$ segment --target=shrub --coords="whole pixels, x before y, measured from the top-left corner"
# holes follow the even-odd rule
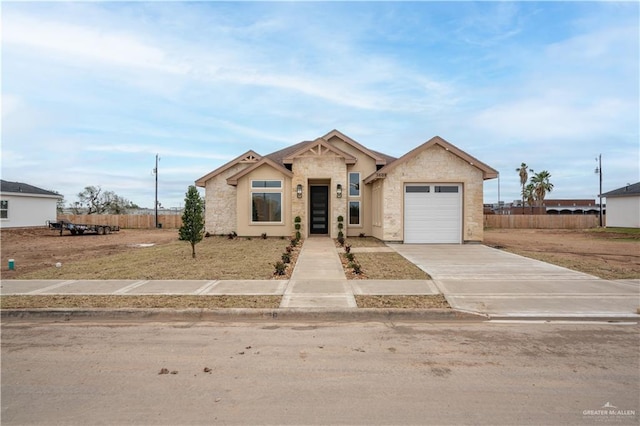
[[[338,229],[342,230],[344,226],[342,222],[339,222],[337,226],[338,228]]]
[[[350,266],[353,270],[353,273],[357,275],[361,274],[362,272],[361,265],[356,261],[352,261],[351,263],[350,261],[349,268]]]
[[[283,253],[281,257],[282,258],[282,262],[286,264],[289,263],[290,263],[291,259],[290,258],[290,254],[288,253]]]
[[[348,251],[345,255],[346,259],[350,262],[354,262],[353,261],[355,258],[354,254],[349,252]]]
[[[295,223],[299,223],[301,222],[301,218],[300,216],[296,216],[294,220]]]
[[[344,238],[344,235],[342,231],[339,231],[338,234],[338,238]]]
[[[290,242],[291,247],[296,247],[298,243],[298,240],[294,238],[292,238]]]
[[[359,236],[360,238],[364,238],[365,237],[365,233],[360,233]]]
[[[293,248],[292,246],[288,246],[285,248],[286,252],[286,253],[291,254],[292,250],[293,252]]]
[[[253,239],[251,237],[247,237],[246,239],[247,241],[251,241]]]
[[[295,223],[295,228],[296,230],[300,230],[301,228],[301,224],[299,223]]]
[[[343,246],[344,246],[345,240],[342,236],[339,236],[337,240],[340,245]]]
[[[337,221],[339,222],[343,222],[344,220],[343,216],[341,214],[339,217],[338,215]]]
[[[267,233],[262,233],[261,235],[262,239],[267,239]]]
[[[298,230],[296,233],[296,237],[295,238],[299,241],[301,238],[301,234]]]
[[[208,238],[212,235],[208,232],[205,232],[205,233],[204,237],[207,238]]]
[[[275,270],[274,275],[279,275],[277,276],[285,275],[286,268],[286,264],[281,261],[279,261],[274,264],[274,266]]]
[[[347,244],[345,244],[344,248],[346,253],[350,253],[351,247],[351,245]]]
[[[237,237],[237,233],[234,231],[228,234],[228,239],[230,239],[231,240],[236,238]]]

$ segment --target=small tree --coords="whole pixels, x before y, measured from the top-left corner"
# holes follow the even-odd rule
[[[199,193],[195,186],[190,185],[186,194],[184,211],[182,217],[182,225],[179,230],[179,239],[183,241],[187,241],[191,244],[192,250],[192,258],[196,258],[195,245],[203,240],[205,228],[203,201],[199,194]]]

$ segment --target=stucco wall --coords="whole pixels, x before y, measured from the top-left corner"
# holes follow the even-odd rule
[[[403,229],[404,203],[404,184],[424,182],[435,183],[461,183],[463,187],[463,213],[462,238],[465,242],[482,241],[483,237],[483,178],[482,171],[448,151],[438,145],[434,145],[390,171],[383,181],[383,207],[384,205],[382,239],[386,241],[404,241]]]
[[[216,235],[228,234],[237,230],[236,196],[237,191],[235,186],[227,184],[227,179],[243,170],[252,164],[237,164],[211,179],[206,182],[205,193],[205,227],[207,232]]]
[[[292,205],[292,217],[300,216],[302,220],[302,228],[301,233],[306,238],[309,234],[309,218],[307,214],[309,203],[309,181],[320,183],[324,180],[329,186],[329,222],[330,236],[336,239],[338,234],[337,223],[337,217],[341,215],[347,220],[347,210],[346,181],[347,177],[344,159],[333,154],[311,157],[302,157],[294,159],[292,166],[294,177],[291,182],[292,194],[299,183],[303,186],[303,197],[299,200],[294,194]],[[337,184],[341,184],[343,188],[343,198],[337,198],[336,193]]]
[[[627,197],[608,197],[606,200],[606,227],[627,227],[640,228],[640,196],[631,196]]]
[[[8,201],[8,215],[7,219],[0,219],[0,228],[32,227],[41,226],[46,226],[47,221],[55,222],[57,213],[56,208],[57,198],[53,197],[42,197],[27,195],[10,195],[10,193],[4,193],[0,195],[0,199]]]
[[[237,217],[237,233],[241,236],[259,236],[265,233],[269,236],[283,236],[287,237],[292,234],[293,224],[293,218],[291,215],[291,179],[269,165],[263,165],[244,176],[238,181],[237,190],[237,201],[236,205]],[[282,181],[282,186],[281,191],[274,189],[264,189],[265,192],[282,192],[281,218],[281,222],[277,223],[252,223],[252,194],[251,180],[277,180]],[[253,188],[253,192],[263,192],[263,190]]]

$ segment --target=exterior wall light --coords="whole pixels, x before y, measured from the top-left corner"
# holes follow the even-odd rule
[[[337,196],[337,198],[341,198],[342,196],[342,186],[341,184],[337,184],[336,192]]]
[[[302,198],[303,192],[302,185],[300,184],[298,184],[296,188],[297,196],[297,198]]]

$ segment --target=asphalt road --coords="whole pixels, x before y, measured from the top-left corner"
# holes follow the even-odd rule
[[[278,323],[33,323],[5,321],[2,326],[2,425],[47,424],[164,424],[168,425],[251,424],[530,424],[561,425],[638,424],[640,407],[639,334],[638,325],[497,323],[395,324],[386,323],[304,324]]]

